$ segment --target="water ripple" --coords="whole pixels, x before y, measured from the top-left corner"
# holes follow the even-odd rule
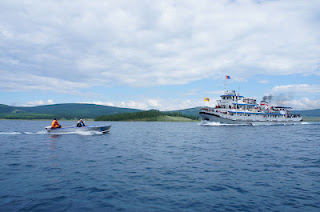
[[[306,124],[279,126],[204,126],[193,123],[123,122],[112,123],[113,128],[110,134],[102,136],[73,134],[54,136],[41,133],[43,126],[49,125],[44,121],[0,121],[0,161],[0,211],[304,211],[318,211],[320,195],[320,162],[319,157],[320,147],[319,136],[320,124]],[[21,132],[14,131],[18,125]]]

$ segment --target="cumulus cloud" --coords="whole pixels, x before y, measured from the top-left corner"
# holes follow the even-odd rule
[[[56,85],[52,81],[62,81],[65,88],[58,91],[74,90],[77,82],[86,79],[85,87],[98,86],[126,85],[140,87],[160,85],[179,85],[206,78],[222,78],[225,71],[236,78],[247,77],[257,74],[281,75],[294,74],[319,74],[320,32],[318,13],[320,9],[320,0],[302,1],[294,0],[272,1],[232,1],[228,0],[216,1],[206,0],[196,1],[188,0],[168,1],[164,0],[156,1],[134,1],[115,0],[103,1],[95,0],[89,1],[79,0],[49,1],[36,0],[32,1],[2,0],[0,4],[0,73],[3,78],[0,89],[11,90],[35,89],[46,90],[54,89]],[[12,77],[13,72],[18,77],[31,76],[35,81],[21,80]]]
[[[83,102],[85,103],[96,104],[108,106],[113,106],[127,108],[131,108],[144,110],[157,109],[163,111],[167,111],[183,109],[190,108],[198,107],[205,104],[203,100],[204,99],[195,99],[197,100],[192,99],[178,100],[179,99],[173,100],[164,99],[160,98],[156,99],[152,99],[144,98],[146,99],[142,99],[123,101],[103,102],[104,101],[94,102]],[[211,103],[210,106],[212,105]]]
[[[281,85],[273,87],[270,95],[266,96],[266,100],[270,102],[271,104],[276,105],[285,105],[293,107],[295,109],[300,109],[304,110],[309,109],[315,109],[320,108],[320,102],[318,98],[318,96],[320,93],[320,86],[318,85],[300,84],[293,84],[289,85]]]
[[[27,104],[23,106],[34,106],[47,105],[54,104],[54,101],[52,100],[47,100],[45,101],[41,100],[37,100],[35,101],[31,101],[27,102]]]
[[[304,94],[308,95],[309,94],[319,94],[320,92],[320,85],[316,85],[300,84],[296,84],[292,85],[287,85],[275,86],[272,90],[273,93],[289,93]]]
[[[0,90],[9,91],[25,91],[36,90],[41,91],[39,90],[56,91],[62,93],[76,92],[76,90],[79,86],[79,82],[75,82],[63,79],[58,79],[54,77],[44,76],[38,75],[34,73],[29,73],[12,71],[1,75],[0,81]],[[81,87],[85,88],[90,86],[85,82],[81,80]],[[0,73],[1,74],[1,70]]]
[[[283,105],[287,105],[290,106],[295,109],[300,110],[317,109],[319,109],[320,107],[320,101],[318,100],[313,100],[306,97],[299,99],[288,100],[286,101],[282,101]]]

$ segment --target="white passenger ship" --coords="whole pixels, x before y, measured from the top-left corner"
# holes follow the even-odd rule
[[[263,100],[258,105],[255,99],[247,98],[241,96],[234,91],[225,91],[224,95],[221,95],[221,100],[218,100],[218,103],[215,108],[205,107],[200,110],[200,115],[204,121],[217,122],[231,124],[251,124],[255,122],[275,122],[279,123],[298,122],[302,121],[301,115],[293,114],[289,111],[293,108],[289,107],[279,106],[270,106],[268,102]]]

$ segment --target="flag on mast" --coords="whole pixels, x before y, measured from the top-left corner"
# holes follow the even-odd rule
[[[205,101],[209,102],[211,100],[209,98],[205,97],[204,100]]]
[[[230,76],[226,75],[226,79],[231,79]]]

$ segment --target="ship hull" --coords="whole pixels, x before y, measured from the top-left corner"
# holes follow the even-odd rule
[[[250,125],[252,123],[248,121],[241,121],[233,120],[225,118],[222,117],[216,114],[205,112],[201,112],[199,113],[202,119],[202,120],[212,122],[217,122],[225,124],[246,124]]]
[[[225,124],[235,124],[250,125],[254,123],[295,123],[300,122],[302,121],[302,117],[291,118],[287,118],[283,116],[281,117],[273,118],[275,117],[265,117],[261,114],[257,115],[251,115],[250,117],[230,115],[229,113],[222,113],[205,110],[201,110],[199,114],[201,115],[202,120],[212,122],[217,122]]]

